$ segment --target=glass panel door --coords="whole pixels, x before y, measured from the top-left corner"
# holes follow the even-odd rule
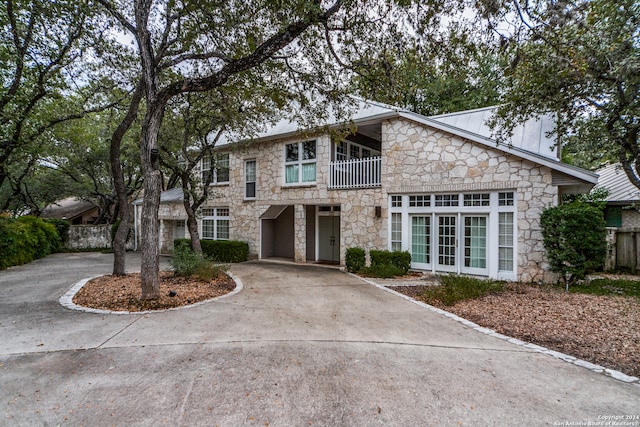
[[[487,216],[464,216],[464,242],[463,255],[464,261],[462,270],[466,272],[480,274],[487,274]]]
[[[439,215],[437,218],[437,257],[436,262],[437,266],[437,270],[450,271],[456,271],[457,263],[456,257],[457,239],[457,229],[456,225],[457,219],[457,215]]]
[[[426,269],[430,263],[431,223],[431,216],[411,216],[411,247],[412,267]]]

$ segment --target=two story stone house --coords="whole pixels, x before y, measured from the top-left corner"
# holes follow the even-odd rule
[[[240,239],[249,243],[250,252],[261,259],[277,257],[300,262],[329,262],[344,264],[346,248],[406,250],[412,254],[412,268],[436,272],[451,272],[511,280],[532,281],[549,280],[540,227],[540,214],[545,207],[557,204],[562,193],[588,192],[596,183],[598,175],[561,163],[546,133],[552,125],[547,118],[529,121],[516,129],[510,144],[497,144],[485,123],[493,111],[488,108],[432,117],[362,100],[350,123],[356,131],[340,141],[332,140],[328,133],[311,137],[300,132],[293,123],[283,121],[252,141],[219,146],[216,157],[213,182],[215,197],[211,197],[200,212],[201,239]],[[160,215],[162,247],[170,250],[172,238],[185,236],[184,215],[175,189],[164,194]],[[203,166],[203,173],[210,173],[208,159]]]

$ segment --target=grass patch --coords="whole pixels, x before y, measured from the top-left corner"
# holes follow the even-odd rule
[[[420,299],[429,304],[451,306],[460,301],[478,298],[490,294],[495,294],[503,291],[505,283],[496,281],[486,280],[463,276],[453,275],[448,275],[444,276],[440,276],[441,285],[428,287],[419,295]]]
[[[612,296],[628,296],[640,298],[640,280],[613,279],[603,278],[590,280],[590,283],[580,283],[572,286],[568,289],[572,293],[577,293]]]

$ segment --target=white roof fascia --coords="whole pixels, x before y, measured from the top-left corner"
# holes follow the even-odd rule
[[[399,116],[461,137],[478,143],[491,148],[497,149],[505,153],[511,154],[519,157],[542,165],[582,180],[595,185],[598,180],[598,174],[593,173],[577,167],[556,161],[544,156],[514,147],[510,147],[506,144],[498,143],[494,140],[453,126],[448,125],[432,119],[414,113],[406,112],[399,112]]]

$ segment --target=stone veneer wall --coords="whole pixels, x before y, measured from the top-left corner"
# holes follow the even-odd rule
[[[540,214],[545,207],[557,204],[557,188],[551,184],[551,169],[466,140],[459,137],[405,120],[394,120],[383,123],[382,142],[383,164],[382,183],[386,193],[427,193],[493,190],[514,190],[517,195],[517,249],[518,253],[517,276],[521,281],[551,281],[556,277],[549,272],[544,250],[540,225]]]
[[[388,249],[388,194],[513,190],[517,195],[517,224],[518,278],[523,281],[550,281],[556,278],[547,269],[539,221],[542,210],[547,206],[557,204],[557,188],[551,184],[551,169],[435,129],[402,119],[395,119],[382,123],[382,188],[350,190],[327,190],[328,168],[331,152],[331,141],[327,136],[317,137],[317,185],[284,186],[284,145],[299,139],[290,139],[234,146],[230,158],[230,184],[212,187],[212,195],[204,206],[212,207],[229,206],[231,218],[231,239],[248,241],[251,254],[259,253],[260,233],[260,216],[272,205],[294,205],[295,237],[295,259],[301,262],[315,254],[306,254],[305,213],[304,205],[341,205],[341,263],[344,263],[344,252],[346,248],[357,246],[369,249]],[[254,159],[257,163],[256,200],[244,200],[244,161]],[[375,206],[381,206],[381,217],[375,217]]]

